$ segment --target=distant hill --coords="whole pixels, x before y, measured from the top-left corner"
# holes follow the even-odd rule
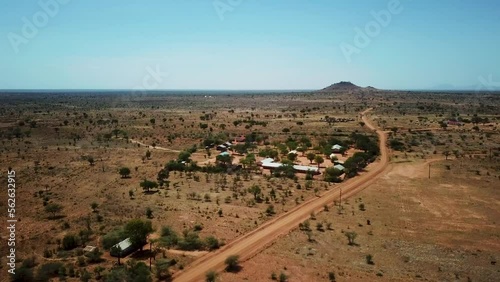
[[[371,86],[369,86],[365,88],[358,86],[348,81],[343,81],[336,83],[329,86],[320,90],[320,91],[324,92],[343,91],[348,91],[367,90],[377,90],[377,89]]]

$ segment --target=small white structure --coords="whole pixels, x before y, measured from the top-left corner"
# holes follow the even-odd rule
[[[297,150],[290,150],[292,151],[288,152],[288,154],[293,154],[297,155],[298,154]]]
[[[332,149],[333,152],[339,152],[342,148],[343,147],[337,144],[336,144],[334,145],[333,145],[331,149]]]
[[[266,158],[262,160],[261,159],[260,164],[268,163],[270,163],[274,162],[274,159],[272,158]]]
[[[278,168],[284,165],[281,163],[267,162],[262,164],[262,167],[268,169],[273,169]]]
[[[296,171],[303,172],[312,172],[318,175],[319,171],[318,167],[309,166],[299,165],[294,165],[293,167]]]

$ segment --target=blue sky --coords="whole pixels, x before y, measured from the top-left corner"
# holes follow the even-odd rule
[[[282,0],[151,0],[147,1],[115,0],[15,0],[0,0],[0,89],[129,89],[136,88],[159,89],[317,89],[342,80],[347,80],[362,86],[372,86],[385,89],[418,89],[440,87],[451,88],[476,87],[480,77],[491,77],[500,83],[500,3],[494,0],[475,1],[471,0],[401,0],[398,9],[389,9],[395,0],[318,0],[314,1]],[[57,7],[51,15],[47,14],[40,3],[57,3]],[[390,21],[377,22],[372,12],[390,14]],[[356,44],[357,29],[369,38],[368,44]],[[37,29],[33,34],[22,33],[27,21]],[[151,75],[151,70],[159,70],[162,75]],[[373,27],[371,35],[367,35],[366,26]],[[346,56],[346,50],[357,50]]]

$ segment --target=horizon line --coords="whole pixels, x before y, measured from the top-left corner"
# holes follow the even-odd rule
[[[0,87],[0,92],[17,91],[120,91],[143,92],[150,92],[173,91],[208,91],[212,92],[217,91],[250,91],[254,92],[258,91],[287,92],[310,92],[321,91],[324,89],[148,89],[104,88],[9,88],[1,89]],[[500,88],[491,90],[485,89],[478,91],[475,89],[470,88],[456,89],[443,89],[421,88],[413,88],[391,89],[375,88],[376,90],[383,91],[448,91],[446,92],[455,91],[464,91],[487,92],[499,92]],[[367,88],[365,87],[358,86],[361,88]]]

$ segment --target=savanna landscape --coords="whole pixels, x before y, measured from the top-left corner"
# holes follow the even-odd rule
[[[6,256],[1,257],[1,281],[379,281],[496,281],[500,275],[500,227],[500,148],[499,121],[500,95],[490,92],[388,91],[341,82],[317,91],[285,92],[150,91],[140,94],[123,91],[1,91],[0,96],[1,182],[8,186],[7,171],[15,171],[16,193],[16,275],[5,277],[9,262]],[[1,193],[0,206],[7,211],[7,193]],[[7,241],[9,234],[3,229],[2,240]]]

